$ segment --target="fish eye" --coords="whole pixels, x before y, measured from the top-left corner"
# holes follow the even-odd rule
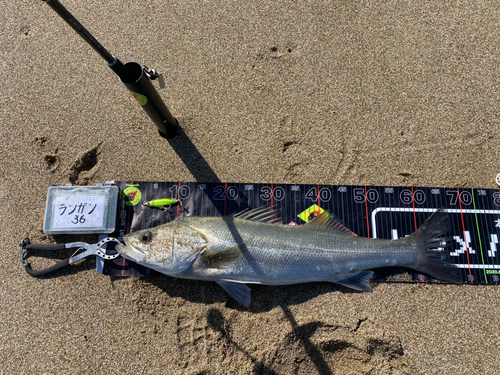
[[[141,240],[144,243],[149,243],[153,239],[153,235],[151,231],[147,231],[142,235]]]

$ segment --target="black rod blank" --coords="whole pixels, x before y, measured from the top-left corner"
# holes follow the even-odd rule
[[[137,63],[131,62],[124,65],[116,56],[112,56],[58,0],[43,0],[87,42],[108,64],[108,65],[119,77],[125,86],[136,98],[138,102],[157,127],[159,129],[160,135],[166,138],[174,138],[177,134],[178,122],[172,115],[149,79],[144,73],[143,68]],[[130,70],[127,65],[133,69]]]
[[[108,64],[112,64],[115,59],[81,24],[58,0],[43,0],[65,21],[104,59]]]

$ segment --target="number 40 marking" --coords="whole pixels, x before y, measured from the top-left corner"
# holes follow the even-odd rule
[[[324,202],[327,202],[331,200],[332,194],[329,188],[324,187],[319,190],[319,199]],[[317,187],[313,187],[309,189],[305,195],[306,198],[311,200],[314,201],[318,201],[318,195],[317,191],[318,191]]]

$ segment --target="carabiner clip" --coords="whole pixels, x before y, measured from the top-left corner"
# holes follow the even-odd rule
[[[151,80],[156,80],[159,76],[155,69],[150,69],[146,66],[143,66],[143,71],[146,76]]]

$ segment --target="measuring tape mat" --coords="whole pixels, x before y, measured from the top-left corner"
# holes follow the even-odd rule
[[[326,209],[342,220],[349,229],[359,236],[373,238],[396,239],[412,234],[437,208],[444,208],[451,218],[452,228],[447,248],[454,262],[461,270],[463,283],[474,284],[500,284],[499,240],[500,236],[500,190],[486,189],[370,186],[347,186],[290,184],[167,182],[132,182],[116,182],[121,191],[118,212],[118,229],[113,235],[120,239],[127,233],[160,225],[184,216],[221,216],[263,206],[276,206],[280,210],[282,222],[289,225],[302,225]],[[156,272],[121,258],[113,260],[98,260],[98,270],[101,274],[116,276],[155,276]],[[400,268],[375,269],[374,281],[418,281],[433,282],[432,278]],[[145,202],[164,198],[179,199],[182,204],[173,205],[165,210],[144,206]]]

